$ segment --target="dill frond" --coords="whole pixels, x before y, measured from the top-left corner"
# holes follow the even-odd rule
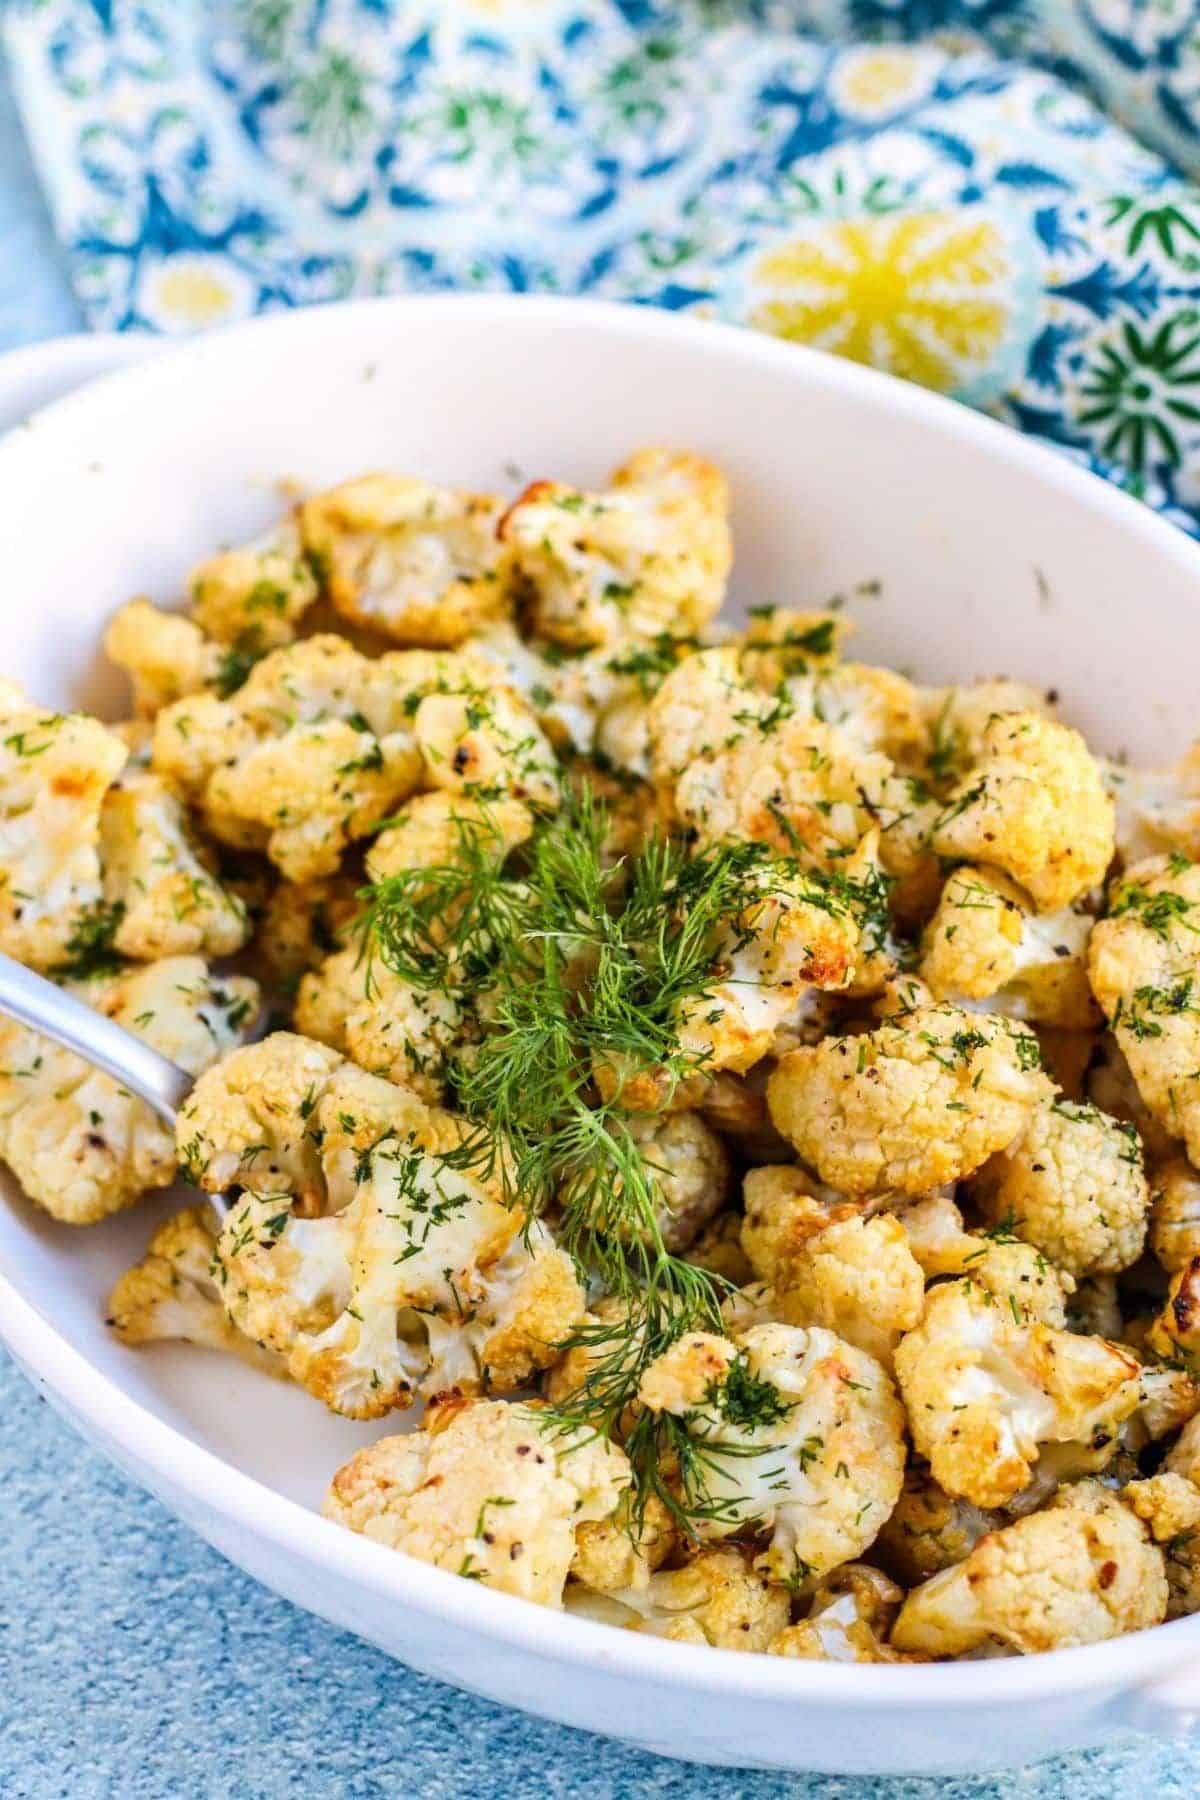
[[[763,930],[773,898],[783,896],[872,924],[886,907],[886,886],[812,872],[758,844],[728,844],[693,855],[679,841],[654,836],[630,858],[606,858],[607,816],[586,786],[503,867],[488,825],[462,822],[457,852],[448,866],[393,875],[370,890],[359,928],[363,951],[422,989],[452,986],[481,1020],[481,1034],[450,1063],[454,1100],[476,1129],[448,1160],[500,1181],[530,1221],[553,1212],[555,1233],[591,1289],[623,1301],[625,1318],[582,1325],[567,1344],[587,1352],[588,1371],[577,1391],[547,1414],[547,1429],[613,1432],[624,1417],[640,1511],[655,1493],[687,1530],[711,1511],[709,1472],[728,1447],[699,1442],[681,1420],[632,1409],[644,1369],[688,1330],[721,1330],[721,1303],[729,1283],[668,1253],[658,1223],[663,1202],[656,1173],[631,1132],[623,1098],[631,1079],[651,1072],[663,1097],[705,1068],[706,1056],[681,1045],[680,1016],[714,996],[734,954]],[[596,1070],[617,1072],[601,1094]]]

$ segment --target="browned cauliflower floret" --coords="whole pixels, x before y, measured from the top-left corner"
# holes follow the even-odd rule
[[[773,1316],[790,1325],[825,1327],[889,1367],[899,1337],[921,1320],[925,1280],[900,1222],[888,1213],[865,1218],[862,1204],[834,1197],[826,1203],[807,1193],[812,1184],[796,1167],[751,1169],[745,1180],[746,1217],[741,1240],[758,1276],[772,1284]]]
[[[794,862],[767,857],[746,874],[746,899],[729,922],[716,949],[713,983],[681,1009],[681,1047],[708,1071],[747,1071],[771,1050],[780,1027],[819,1002],[821,994],[845,989],[852,980],[863,939],[854,903]]]
[[[900,1498],[880,1533],[871,1552],[885,1570],[907,1589],[964,1560],[983,1536],[1003,1521],[999,1512],[986,1511],[957,1496],[948,1495],[922,1466],[908,1470]]]
[[[909,1594],[893,1630],[892,1643],[897,1649],[940,1657],[965,1655],[992,1643],[1024,1655],[1092,1643],[1160,1623],[1166,1612],[1167,1588],[1162,1555],[1137,1517],[1098,1482],[1082,1481],[1063,1490],[1046,1509],[984,1537],[963,1562],[936,1575]]]
[[[901,1588],[885,1574],[867,1564],[847,1563],[827,1576],[815,1591],[808,1617],[780,1633],[767,1647],[770,1654],[810,1660],[862,1663],[896,1662],[900,1659],[886,1641],[904,1595]]]
[[[1154,1255],[1167,1271],[1175,1272],[1200,1255],[1200,1176],[1185,1159],[1176,1157],[1154,1171],[1150,1205],[1149,1239]]]
[[[1166,1134],[1184,1140],[1192,1163],[1200,1162],[1200,1085],[1195,1078],[1200,1062],[1200,1003],[1193,991],[1200,976],[1200,865],[1162,856],[1139,864],[1112,885],[1106,915],[1093,929],[1089,955],[1089,979],[1145,1104]]]
[[[318,724],[294,727],[281,737],[260,743],[238,764],[213,771],[205,795],[206,816],[219,835],[224,818],[235,820],[238,841],[247,827],[261,836],[261,846],[289,880],[303,882],[334,873],[346,846],[366,833],[415,787],[421,768],[420,753],[407,731],[381,739],[349,722],[335,719]]]
[[[217,1233],[210,1214],[188,1208],[166,1220],[154,1234],[145,1256],[119,1279],[109,1299],[107,1322],[121,1341],[132,1347],[163,1341],[179,1341],[232,1353],[272,1374],[285,1374],[280,1358],[250,1340],[234,1326],[227,1313],[212,1266]]]
[[[749,679],[741,649],[734,643],[703,648],[681,660],[665,678],[646,708],[647,752],[650,772],[667,797],[673,796],[675,784],[694,761],[734,748],[755,727],[780,718],[780,702],[767,688],[759,688]]]
[[[380,957],[372,957],[361,943],[354,942],[326,959],[318,970],[303,976],[296,1000],[295,1023],[298,1031],[342,1051],[366,1069],[436,1102],[444,1093],[447,1054],[456,1041],[463,1024],[461,1008],[452,991],[418,986],[394,974]]]
[[[1160,853],[1181,854],[1189,860],[1200,860],[1200,742],[1193,745],[1175,768],[1163,770],[1142,769],[1111,762],[1101,763],[1106,784],[1116,804],[1116,846],[1126,867]]]
[[[1053,912],[1068,906],[1103,881],[1114,851],[1113,809],[1098,768],[1079,733],[1031,712],[1000,716],[986,726],[981,761],[951,792],[932,832],[932,845],[939,855],[998,868],[1025,888],[1040,911]]]
[[[494,685],[489,688],[471,687],[461,692],[428,694],[419,704],[412,725],[423,760],[426,783],[456,795],[474,795],[487,800],[507,797],[550,812],[559,804],[561,789],[556,756],[534,715],[515,690]]]
[[[533,621],[541,634],[567,647],[604,644],[626,633],[652,639],[658,632],[694,633],[711,620],[722,604],[732,556],[726,481],[717,468],[697,456],[646,448],[613,473],[607,492],[591,494],[555,482],[537,481],[522,494],[500,521],[499,535],[510,552],[518,580],[527,589]]]
[[[208,639],[198,625],[181,614],[162,611],[146,599],[137,599],[120,608],[111,619],[104,637],[104,648],[110,660],[127,674],[132,685],[135,710],[141,716],[151,718],[164,707],[220,682],[222,666],[221,646]]]
[[[773,712],[744,726],[730,749],[716,743],[690,757],[674,789],[674,805],[681,827],[703,845],[732,841],[762,841],[784,855],[801,856],[812,865],[833,866],[856,848],[873,824],[893,825],[909,806],[907,790],[896,778],[890,759],[876,751],[864,749],[839,728],[803,716],[781,715],[777,700]],[[894,834],[887,832],[884,842],[891,846]]]
[[[317,1147],[313,1140],[313,1116],[317,1101],[343,1060],[335,1051],[297,1035],[279,1032],[230,1054],[200,1080],[178,1114],[177,1137],[180,1160],[189,1180],[213,1193],[235,1185],[266,1194],[294,1193],[308,1210],[316,1210],[323,1198],[324,1184]]]
[[[1132,1266],[1140,1257],[1145,1241],[1149,1191],[1143,1166],[1141,1145],[1135,1129],[1104,1114],[1091,1104],[1057,1100],[1036,1107],[1020,1137],[989,1160],[971,1180],[971,1198],[993,1225],[1003,1222],[1019,1237],[1044,1252],[1056,1267],[1075,1275],[1118,1272]]]
[[[654,1180],[660,1199],[656,1220],[664,1247],[674,1255],[686,1250],[727,1198],[731,1182],[731,1164],[723,1143],[697,1113],[685,1111],[630,1121],[629,1132]]]
[[[89,1224],[134,1204],[146,1191],[170,1185],[177,1169],[172,1134],[150,1107],[78,1057],[14,1022],[0,1019],[0,1156],[12,1169],[28,1196],[65,1224]],[[199,957],[174,957],[119,973],[66,984],[68,991],[140,1038],[188,1072],[199,1075],[237,1042],[259,1007],[257,985],[245,978],[214,979]]]
[[[1200,1370],[1200,1254],[1175,1270],[1171,1278],[1165,1302],[1146,1335],[1146,1345],[1157,1357],[1182,1363],[1194,1374]]]
[[[734,1547],[714,1547],[701,1550],[680,1567],[652,1574],[643,1586],[597,1592],[583,1589],[568,1592],[567,1605],[570,1611],[610,1624],[676,1642],[748,1652],[765,1652],[786,1626],[791,1613],[788,1591],[771,1583],[754,1567],[751,1554]]]
[[[927,784],[943,795],[958,782],[985,756],[986,731],[996,717],[1016,713],[1047,713],[1045,694],[1023,683],[1001,678],[963,686],[918,689],[919,702],[928,735],[925,761],[920,771]]]
[[[458,1388],[512,1391],[553,1361],[583,1312],[583,1297],[570,1260],[545,1230],[505,1203],[496,1174],[481,1178],[446,1159],[465,1140],[465,1124],[301,1039],[281,1034],[261,1046],[264,1078],[245,1091],[252,1064],[234,1057],[193,1095],[179,1128],[189,1155],[208,1158],[201,1180],[229,1166],[255,1185],[230,1212],[216,1252],[226,1305],[239,1329],[285,1355],[291,1376],[334,1410],[353,1417],[379,1417],[414,1397]],[[310,1214],[327,1201],[334,1210],[321,1217],[298,1217],[297,1192]],[[247,1151],[243,1141],[261,1119],[265,1140]]]
[[[778,1162],[790,1154],[790,1148],[771,1122],[766,1101],[766,1087],[772,1063],[764,1061],[742,1075],[729,1071],[718,1071],[707,1080],[698,1101],[699,1108],[708,1123],[748,1163]]]
[[[629,1590],[645,1591],[652,1574],[676,1551],[679,1537],[672,1515],[655,1493],[647,1491],[639,1497],[631,1487],[624,1493],[614,1512],[609,1517],[582,1525],[576,1532],[576,1550],[571,1570],[572,1578],[593,1593],[607,1595]]]
[[[684,1259],[693,1265],[713,1273],[736,1288],[741,1288],[754,1279],[754,1271],[742,1247],[741,1234],[743,1220],[740,1211],[730,1208],[718,1213],[684,1252]]]
[[[1094,1044],[1086,1064],[1083,1095],[1104,1112],[1136,1127],[1149,1166],[1160,1165],[1178,1156],[1181,1151],[1177,1138],[1164,1130],[1141,1096],[1126,1059],[1110,1032],[1105,1031]]]
[[[816,1046],[800,1048],[783,1057],[769,1080],[768,1101],[774,1123],[825,1181],[843,1193],[921,1193],[974,1172],[990,1154],[1012,1142],[1050,1088],[1033,1033],[1004,1019],[942,1006],[918,1009],[857,1037],[829,1037]]]
[[[496,531],[504,505],[498,498],[439,486],[424,480],[388,474],[372,474],[341,484],[306,501],[299,512],[305,548],[319,572],[333,606],[344,616],[403,644],[453,647],[508,611],[511,603]]]
[[[440,789],[415,795],[398,810],[394,820],[373,840],[366,857],[367,872],[372,882],[381,882],[393,875],[458,866],[468,869],[478,860],[497,867],[533,833],[534,818],[528,807],[519,799],[488,798]]]
[[[1110,1457],[1117,1450],[1117,1429],[1138,1407],[1140,1362],[1125,1348],[1101,1339],[1075,1335],[1025,1312],[1026,1305],[1043,1306],[1033,1284],[1006,1283],[994,1257],[967,1278],[948,1281],[929,1289],[922,1323],[902,1339],[894,1361],[916,1448],[929,1461],[934,1478],[947,1492],[986,1507],[1001,1507],[1028,1484],[1041,1444],[1083,1444]],[[1014,1271],[1030,1256],[1023,1246],[1011,1246]]]
[[[955,1002],[989,1000],[990,1010],[1042,1025],[1085,1031],[1101,1024],[1100,1014],[1088,984],[1086,954],[1092,919],[1088,915],[1067,910],[1038,914],[1018,887],[1001,874],[981,867],[964,867],[949,875],[935,914],[923,935],[920,975],[937,999]]]
[[[339,948],[363,906],[357,895],[361,882],[351,874],[342,873],[303,884],[279,881],[269,893],[255,937],[254,951],[277,984],[289,992],[305,972],[319,967],[326,957]]]
[[[175,781],[200,808],[213,834],[235,848],[265,849],[287,878],[300,883],[334,873],[347,844],[365,835],[421,783],[426,768],[414,736],[412,714],[429,685],[462,677],[457,663],[420,652],[365,658],[342,639],[326,634],[277,649],[262,659],[229,701],[202,694],[167,708],[155,719],[154,770]]]
[[[184,807],[176,792],[160,776],[140,771],[126,774],[108,791],[101,810],[100,839],[104,897],[118,919],[112,941],[117,953],[144,960],[196,952],[212,956],[231,955],[243,946],[249,933],[249,918],[244,904],[220,882],[210,857],[192,835]]]
[[[303,551],[296,522],[290,519],[249,544],[219,553],[198,566],[192,573],[188,585],[193,618],[208,637],[246,650],[263,651],[291,642],[301,617],[318,599],[317,581]]]
[[[733,1536],[751,1524],[772,1535],[759,1564],[771,1579],[806,1587],[871,1544],[899,1496],[904,1468],[904,1419],[890,1380],[876,1360],[826,1330],[764,1323],[745,1331],[739,1343],[700,1332],[683,1337],[644,1371],[638,1400],[651,1411],[677,1414],[696,1443],[708,1507],[696,1526],[701,1539]]]
[[[630,1482],[629,1466],[622,1451],[589,1433],[564,1434],[552,1428],[534,1406],[481,1400],[451,1400],[429,1409],[421,1428],[407,1435],[387,1437],[358,1452],[333,1478],[324,1508],[325,1516],[386,1546],[542,1605],[559,1608],[581,1525],[610,1516]]]
[[[55,714],[31,704],[14,684],[0,681],[0,950],[43,970],[65,962],[76,953],[103,903],[99,851],[100,812],[105,793],[126,762],[126,746],[98,722],[81,714]]]
[[[952,1197],[953,1188],[948,1186],[924,1195],[901,1197],[887,1203],[904,1228],[913,1255],[928,1280],[943,1275],[964,1273],[986,1250],[979,1237],[967,1231],[960,1208]]]

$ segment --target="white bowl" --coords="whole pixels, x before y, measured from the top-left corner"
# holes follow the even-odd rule
[[[87,385],[0,442],[1,669],[48,703],[121,708],[119,684],[99,670],[98,643],[106,616],[136,591],[170,602],[195,558],[260,527],[278,513],[277,478],[323,483],[379,465],[490,487],[546,474],[593,482],[634,446],[657,441],[697,449],[724,464],[735,490],[738,600],[818,604],[841,592],[861,622],[860,653],[939,681],[1005,672],[1058,689],[1065,713],[1102,747],[1150,760],[1180,752],[1196,729],[1195,672],[1200,641],[1200,550],[1143,508],[1015,434],[909,386],[747,333],[628,308],[530,298],[434,298],[364,303],[276,316],[190,343]],[[1184,1729],[1200,1717],[1200,1618],[1104,1645],[1037,1658],[927,1668],[845,1667],[702,1650],[606,1629],[482,1589],[335,1528],[314,1515],[330,1473],[358,1443],[380,1432],[330,1417],[305,1396],[199,1350],[126,1351],[105,1333],[102,1304],[112,1279],[141,1249],[163,1201],[81,1234],[53,1225],[10,1188],[0,1213],[0,1331],[44,1395],[85,1434],[231,1559],[285,1596],[446,1682],[668,1755],[710,1763],[856,1773],[968,1771],[1019,1763],[1130,1728]]]

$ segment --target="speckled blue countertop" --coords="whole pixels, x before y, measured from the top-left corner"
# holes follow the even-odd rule
[[[927,1800],[1193,1800],[1200,1788],[1200,1748],[1139,1739],[993,1779],[868,1781],[693,1769],[511,1713],[429,1681],[275,1598],[226,1563],[77,1439],[0,1357],[0,1797],[4,1800],[336,1800],[414,1794],[425,1800],[626,1800]],[[75,329],[78,319],[0,72],[0,350]]]

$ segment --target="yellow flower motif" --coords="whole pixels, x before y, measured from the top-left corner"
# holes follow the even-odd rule
[[[761,256],[750,272],[750,281],[764,296],[749,308],[750,323],[775,335],[830,351],[944,392],[958,388],[990,362],[1002,344],[1010,318],[1009,290],[1014,276],[1007,244],[998,224],[974,211],[961,210],[913,215],[888,215],[825,223]]]
[[[850,116],[864,121],[888,116],[899,107],[920,97],[929,89],[934,69],[940,60],[923,52],[900,48],[871,48],[845,54],[839,59],[831,79],[831,92],[840,109]]]
[[[231,262],[215,253],[180,252],[143,268],[139,282],[138,309],[150,325],[168,334],[182,335],[249,316],[255,309],[256,285]]]

